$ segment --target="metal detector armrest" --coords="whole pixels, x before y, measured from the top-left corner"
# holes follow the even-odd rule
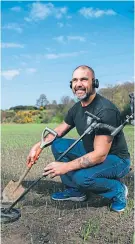
[[[98,123],[96,126],[96,129],[104,129],[109,131],[110,133],[111,136],[112,134],[116,129],[116,128],[107,124]]]

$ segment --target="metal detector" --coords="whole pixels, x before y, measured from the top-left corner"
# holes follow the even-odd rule
[[[87,111],[85,112],[87,116],[89,116],[92,120],[91,124],[89,126],[80,137],[80,138],[73,143],[64,153],[60,155],[56,161],[60,161],[78,142],[87,134],[91,134],[95,129],[106,129],[110,132],[110,136],[112,136],[112,141],[113,139],[113,137],[117,135],[124,127],[129,121],[133,119],[134,115],[134,110],[132,110],[132,114],[129,116],[127,116],[127,118],[125,122],[123,124],[116,128],[112,126],[105,124],[101,123],[101,119],[96,116],[92,114]],[[30,189],[34,187],[41,179],[45,177],[46,176],[42,175],[30,185],[18,199],[11,204],[13,205],[6,207],[7,206],[2,206],[1,209],[1,219],[2,223],[9,223],[14,221],[18,219],[21,215],[21,213],[19,209],[14,209],[14,207],[30,190]],[[132,97],[132,103],[134,102],[133,95]],[[132,106],[133,108],[133,103]]]

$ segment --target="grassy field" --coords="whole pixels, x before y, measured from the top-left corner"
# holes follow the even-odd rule
[[[56,124],[46,124],[48,125],[42,124],[22,124],[24,125],[18,124],[13,124],[9,125],[5,124],[6,125],[2,125],[1,130],[2,150],[4,150],[4,156],[8,155],[10,150],[10,149],[15,151],[16,150],[20,149],[24,150],[24,157],[26,156],[32,145],[38,141],[40,141],[42,131],[47,127],[53,129],[58,125]],[[129,150],[131,157],[131,161],[133,165],[134,143],[134,127],[132,126],[125,126],[124,131],[128,145]],[[68,137],[75,138],[79,138],[79,136],[74,128],[73,130],[69,132],[66,136]]]
[[[97,244],[133,244],[133,178],[131,174],[131,177],[125,179],[125,183],[128,185],[129,193],[128,205],[126,211],[122,214],[110,212],[108,207],[109,201],[93,194],[90,194],[88,201],[81,203],[70,203],[72,202],[57,203],[50,200],[50,194],[55,191],[63,189],[58,176],[54,180],[48,179],[50,178],[44,180],[30,192],[27,195],[18,205],[21,208],[22,216],[20,220],[8,225],[2,226],[2,244],[11,244],[41,244],[45,243],[58,244],[82,244],[86,243]],[[56,124],[43,124],[5,125],[7,124],[1,126],[1,141],[2,139],[1,154],[2,169],[1,178],[2,188],[12,179],[17,180],[26,168],[25,161],[30,149],[33,144],[40,140],[42,131],[46,126],[52,129],[56,127]],[[44,166],[54,159],[48,146],[42,153],[38,163],[34,166],[24,182],[24,186],[26,187],[35,179],[40,176],[43,170]],[[134,128],[131,126],[127,126],[123,129],[125,134],[131,156],[132,166],[133,164],[133,158]],[[75,130],[73,130],[66,136],[74,138],[78,138],[79,137]]]
[[[56,124],[22,124],[24,125],[20,124],[3,124],[1,128],[1,133],[2,145],[3,149],[6,143],[7,144],[12,147],[16,146],[17,147],[25,145],[23,144],[30,146],[34,144],[35,142],[40,140],[42,131],[47,127],[53,129],[58,125]],[[124,128],[124,132],[128,143],[129,138],[130,140],[129,145],[129,149],[131,152],[132,155],[133,142],[134,132],[134,127],[132,126],[127,126]],[[68,133],[67,136],[68,137],[77,138],[79,137],[75,129],[74,129]]]

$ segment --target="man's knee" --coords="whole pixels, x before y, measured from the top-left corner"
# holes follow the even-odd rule
[[[75,140],[64,138],[59,138],[57,139],[52,143],[51,148],[52,152],[54,155],[59,154],[61,154],[66,151],[69,147],[70,145],[71,147],[71,145],[74,141]]]
[[[58,139],[54,140],[51,146],[51,149],[54,150],[58,150],[58,149],[60,146],[62,138],[56,138]]]
[[[76,171],[76,173],[74,175],[73,180],[78,187],[87,188],[91,186],[92,187],[95,183],[95,179],[91,177],[87,177],[84,173],[83,175],[83,172],[80,172],[83,170],[78,170],[80,171]]]
[[[55,155],[61,152],[61,149],[60,149],[62,142],[62,138],[59,138],[55,140],[54,141],[51,146],[51,148],[53,155]]]

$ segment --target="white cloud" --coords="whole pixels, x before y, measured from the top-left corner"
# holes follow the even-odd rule
[[[62,14],[66,14],[67,12],[67,8],[65,7],[61,8],[56,9]]]
[[[51,52],[55,50],[49,47],[44,48],[49,52]]]
[[[50,59],[57,59],[59,55],[57,54],[52,54],[54,53],[50,54],[47,54],[46,53],[45,58]]]
[[[7,80],[12,80],[12,79],[20,74],[20,70],[6,70],[1,72],[1,76],[2,76]]]
[[[22,62],[20,63],[22,66],[26,66],[28,64],[26,62]]]
[[[33,57],[28,54],[20,54],[18,55],[13,55],[14,60],[22,60],[22,62],[28,60],[32,59]]]
[[[26,22],[34,21],[43,20],[50,16],[54,16],[55,18],[59,19],[66,15],[67,11],[67,7],[57,8],[51,3],[43,4],[45,3],[32,3],[31,5],[31,9],[29,15],[29,16],[24,18]]]
[[[67,37],[61,36],[57,36],[59,37],[54,37],[53,39],[60,43],[65,44],[67,40],[68,41],[72,41],[77,40],[81,42],[85,42],[86,40],[86,38],[85,37],[77,36],[65,36]]]
[[[32,74],[37,72],[38,71],[34,68],[27,68],[26,71],[28,74]]]
[[[62,22],[58,22],[57,24],[60,28],[64,27],[64,24]]]
[[[85,42],[87,40],[83,37],[79,36],[67,36],[67,38],[69,41],[73,40],[77,40],[81,42]]]
[[[71,19],[72,17],[73,16],[69,15],[65,17],[68,19]]]
[[[27,54],[21,54],[19,58],[22,57],[22,58],[31,59],[32,58],[31,55]]]
[[[1,43],[1,48],[24,48],[24,45],[17,43]]]
[[[53,4],[49,3],[50,4],[33,3],[32,6],[30,14],[31,19],[36,20],[40,19],[41,20],[42,20],[49,16],[51,13],[53,9]]]
[[[65,15],[67,12],[67,8],[65,7],[61,8],[55,8],[54,13],[55,17],[58,19],[62,18],[64,14]]]
[[[110,16],[118,14],[113,10],[112,9],[104,10],[89,8],[84,7],[80,9],[79,12],[79,13],[85,17],[86,18],[97,18],[101,17],[105,15]]]
[[[16,23],[10,23],[8,24],[3,26],[2,29],[14,30],[15,31],[19,33],[22,33],[23,29]]]
[[[29,22],[33,21],[28,17],[25,17],[24,20],[28,22]]]
[[[59,53],[55,54],[57,53],[46,54],[44,57],[48,59],[56,59],[68,57],[74,57],[79,55],[83,53],[87,53],[85,51],[81,51],[79,52],[65,53]]]
[[[21,7],[17,6],[14,7],[10,9],[15,12],[20,12],[21,11]]]
[[[54,37],[53,39],[60,43],[64,43],[63,44],[65,43],[64,36],[57,36],[59,37]]]

